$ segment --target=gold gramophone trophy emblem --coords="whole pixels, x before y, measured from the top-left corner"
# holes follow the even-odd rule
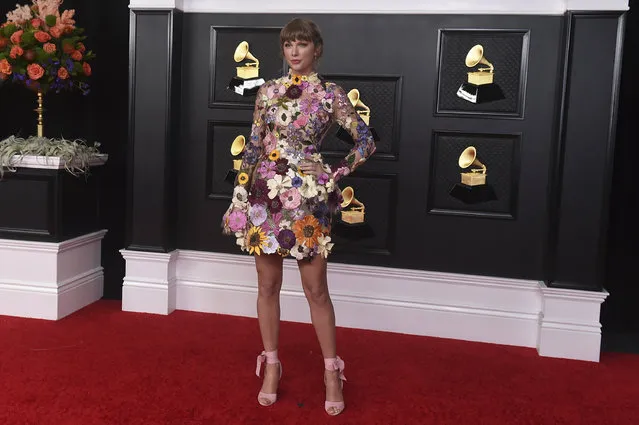
[[[476,104],[489,102],[505,98],[501,89],[494,81],[495,77],[495,67],[484,55],[484,48],[481,44],[477,44],[470,49],[465,59],[465,67],[472,68],[480,65],[484,65],[472,71],[467,72],[467,81],[462,83],[457,92],[457,96],[469,102]]]
[[[242,41],[237,46],[234,53],[234,61],[238,63],[245,61],[242,65],[236,67],[236,76],[232,78],[229,84],[229,89],[231,89],[236,93],[243,96],[249,96],[254,95],[262,84],[266,81],[258,75],[260,70],[259,61],[249,50],[249,45],[247,41]]]
[[[375,141],[379,140],[377,133],[374,127],[370,127],[371,110],[361,99],[359,89],[354,88],[347,93],[348,99],[358,114],[369,128]],[[345,130],[341,127],[339,127],[337,133],[337,137],[342,140],[353,144],[352,136]]]
[[[350,185],[342,191],[343,200],[341,204],[341,220],[346,223],[351,224],[358,224],[364,222],[365,210],[365,205],[354,196],[354,190]]]
[[[245,149],[246,143],[246,138],[242,135],[237,135],[232,143],[230,150],[232,158],[232,167],[227,173],[225,180],[230,183],[233,184],[238,173],[241,167],[242,161],[242,155]]]
[[[477,149],[473,146],[469,146],[463,150],[458,159],[458,166],[465,171],[461,172],[461,182],[454,185],[449,194],[465,203],[470,204],[495,200],[496,196],[493,188],[487,182],[487,167],[477,158]]]

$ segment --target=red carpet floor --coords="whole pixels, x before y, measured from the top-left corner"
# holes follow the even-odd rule
[[[259,407],[255,398],[261,382],[255,375],[255,358],[260,348],[258,329],[253,319],[178,311],[166,317],[122,312],[118,301],[102,301],[58,322],[0,317],[0,425],[173,424],[177,425],[278,424],[444,424],[467,425],[572,424],[622,425],[639,424],[639,355],[604,354],[600,364],[538,357],[534,349],[530,349],[346,329],[338,329],[339,353],[346,361],[346,412],[332,419],[323,412],[322,360],[311,325],[283,323],[280,350],[284,371],[279,402],[268,408]]]

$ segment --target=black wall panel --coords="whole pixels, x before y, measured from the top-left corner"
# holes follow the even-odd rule
[[[358,88],[365,103],[371,107],[371,124],[380,136],[380,151],[346,181],[339,183],[342,188],[350,183],[365,206],[375,236],[361,240],[339,240],[332,261],[536,279],[543,278],[548,179],[556,136],[557,94],[561,89],[558,76],[563,55],[562,31],[563,17],[559,16],[365,15],[310,15],[321,27],[325,41],[325,53],[318,72],[348,89]],[[283,27],[293,15],[236,15],[188,14],[184,16],[182,100],[182,132],[178,161],[178,248],[238,253],[234,238],[220,234],[220,219],[229,202],[230,187],[219,180],[230,165],[229,149],[234,129],[224,137],[211,137],[211,122],[251,122],[252,108],[239,108],[210,102],[209,87],[212,57],[216,75],[233,75],[235,64],[231,55],[219,56],[210,39],[215,27],[238,28],[237,40],[263,28]],[[435,183],[430,166],[438,162],[432,157],[437,131],[479,135],[481,146],[508,140],[493,150],[500,169],[507,169],[504,186],[510,200],[499,208],[484,207],[501,213],[496,215],[433,214],[428,204],[429,192]],[[518,97],[500,109],[507,113],[449,115],[437,113],[440,59],[447,51],[440,47],[441,34],[465,34],[469,28],[478,32],[480,38],[507,34],[508,42],[495,69],[516,75],[519,81],[511,82],[509,92]],[[336,129],[330,130],[324,152],[330,163],[345,155],[350,146],[335,137]],[[459,51],[444,57],[452,67],[451,57],[459,62],[457,72],[464,76],[467,70]],[[463,105],[466,111],[473,108],[484,113],[487,105]],[[454,160],[444,172],[458,174],[459,168]],[[280,56],[276,44],[272,54]],[[257,57],[262,53],[250,49]]]

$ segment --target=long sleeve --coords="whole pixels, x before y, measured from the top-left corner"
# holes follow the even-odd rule
[[[333,95],[332,110],[333,119],[345,130],[351,135],[354,141],[354,146],[342,161],[332,171],[332,178],[336,182],[343,177],[351,173],[362,164],[376,151],[376,147],[372,133],[366,124],[359,115],[351,103],[346,93],[339,85],[331,84],[332,91]]]
[[[256,99],[255,103],[251,133],[246,145],[238,175],[235,181],[236,189],[238,185],[243,186],[250,185],[250,179],[253,174],[254,169],[263,151],[263,141],[266,131],[265,120],[266,104],[267,98],[263,84],[256,94]]]

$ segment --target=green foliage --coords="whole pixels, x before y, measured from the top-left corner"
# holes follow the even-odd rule
[[[47,26],[52,27],[56,25],[57,20],[56,16],[52,15],[48,15],[45,17],[45,21],[47,25]]]
[[[87,145],[83,140],[52,139],[44,137],[40,137],[32,136],[26,139],[12,136],[0,141],[0,180],[4,175],[5,169],[10,172],[15,171],[14,155],[20,157],[27,155],[55,157],[60,157],[64,164],[65,170],[75,176],[89,173],[91,160],[95,159],[100,154],[97,148],[101,145],[97,142],[92,146]]]
[[[16,32],[17,28],[15,24],[11,23],[11,24],[6,25],[3,30],[4,35],[6,38],[10,38],[13,33]]]

